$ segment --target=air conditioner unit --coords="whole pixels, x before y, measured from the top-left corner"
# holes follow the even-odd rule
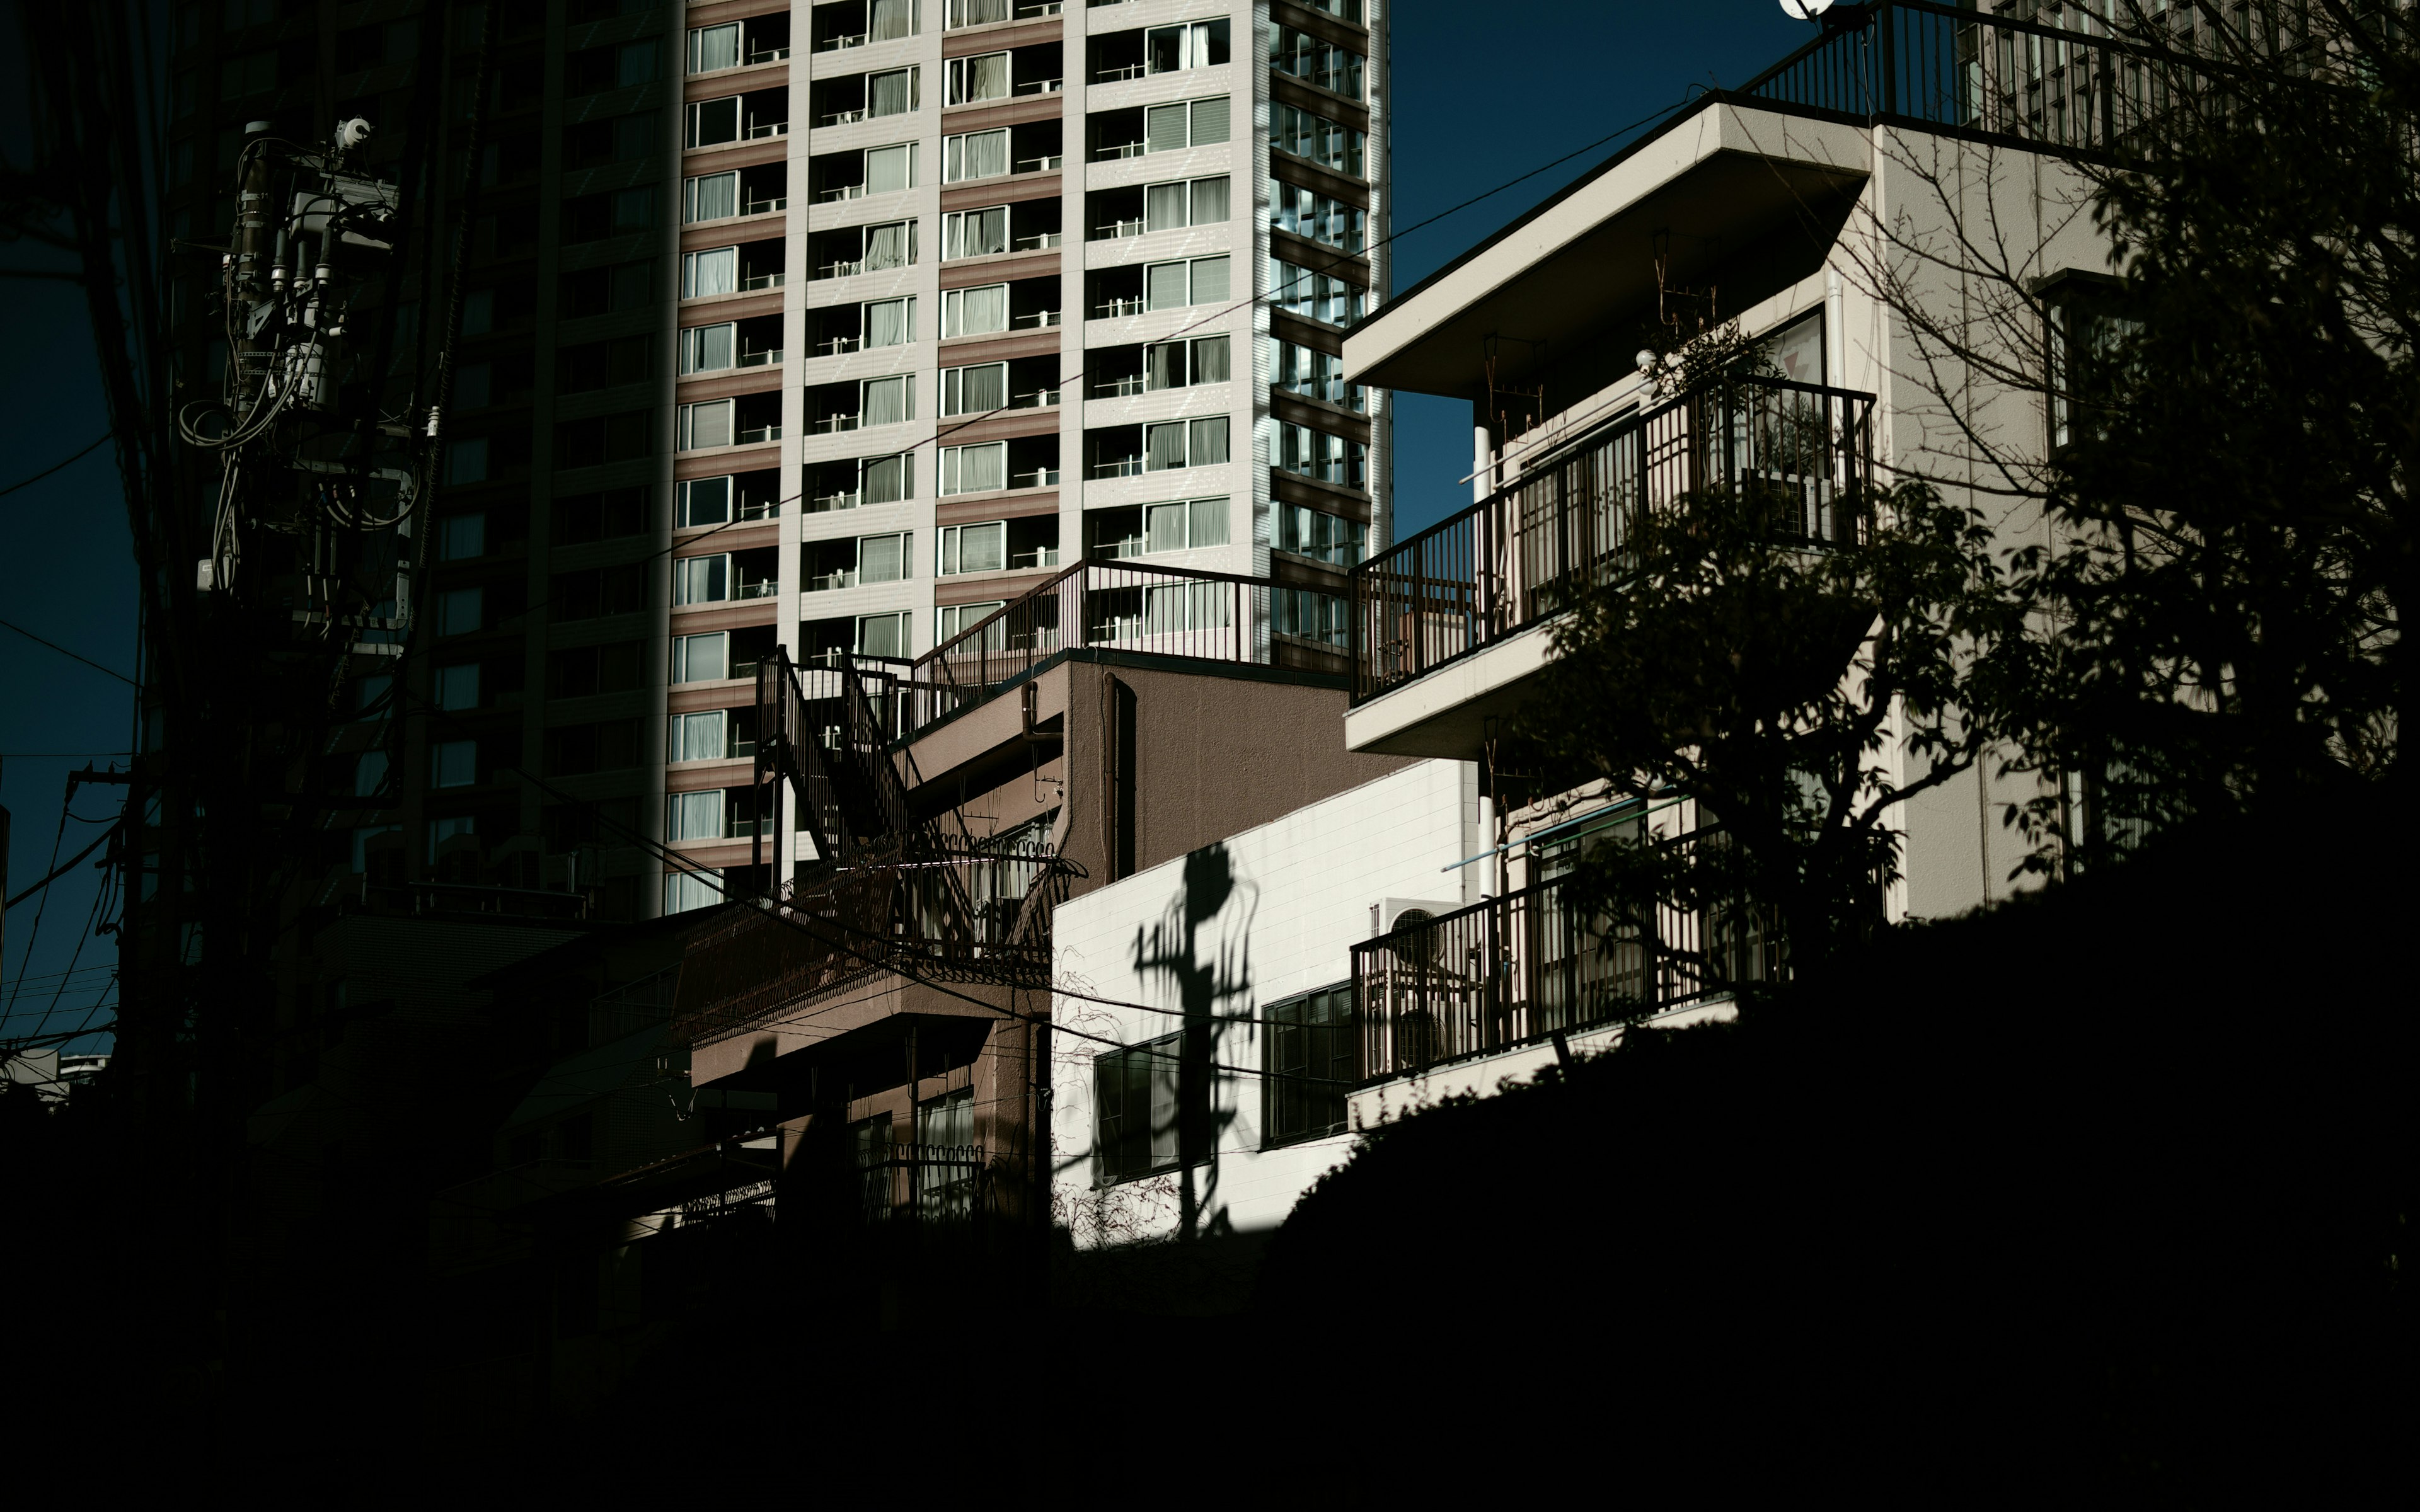
[[[1376,905],[1374,935],[1388,934],[1401,928],[1416,925],[1444,915],[1459,911],[1466,906],[1461,901],[1386,899]]]

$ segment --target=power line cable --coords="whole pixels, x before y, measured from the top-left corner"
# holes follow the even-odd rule
[[[0,497],[4,497],[63,470],[109,441],[113,433],[105,432],[79,451],[60,462],[0,489]]]
[[[127,675],[81,655],[6,619],[0,619],[0,626],[13,631],[72,659],[139,689],[140,685]]]
[[[83,851],[63,865],[55,864],[58,845],[54,843],[52,870],[43,877],[14,896],[8,899],[0,908],[13,907],[70,871],[117,832],[114,825],[111,829],[99,836]],[[65,807],[63,803],[60,828],[62,841],[66,818]],[[39,907],[34,929],[38,935],[41,913]],[[31,950],[32,943],[30,936],[26,949]]]

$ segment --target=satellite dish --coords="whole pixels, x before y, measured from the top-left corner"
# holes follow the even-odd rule
[[[1805,21],[1818,20],[1832,5],[1833,0],[1780,0],[1782,9],[1794,19]]]

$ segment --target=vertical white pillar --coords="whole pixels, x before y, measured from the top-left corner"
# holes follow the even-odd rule
[[[1491,434],[1484,423],[1473,424],[1473,464],[1472,484],[1474,503],[1481,501],[1493,491],[1493,450]]]

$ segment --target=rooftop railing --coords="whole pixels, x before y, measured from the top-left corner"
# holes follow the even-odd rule
[[[2021,145],[2087,154],[2115,151],[2164,104],[2156,50],[2118,37],[2108,21],[2077,5],[2059,11],[2067,24],[2055,26],[1921,0],[1879,0],[1860,13],[1844,10],[1832,18],[1822,36],[1743,86],[1735,94],[1828,114],[2000,137]],[[2190,54],[2194,7],[2178,7],[2176,44]]]
[[[1621,417],[1528,465],[1518,482],[1363,563],[1353,571],[1351,632],[1357,704],[1566,611],[1587,591],[1617,581],[1634,569],[1634,523],[1642,510],[1676,508],[1694,493],[1720,485],[1750,490],[1771,510],[1776,535],[1814,546],[1839,546],[1862,539],[1871,482],[1871,395],[1776,379],[1756,379],[1681,395],[1645,411]]]
[[[1269,579],[1087,560],[1072,565],[917,660],[903,690],[902,734],[912,734],[965,708],[979,704],[1063,651],[1096,649],[1225,662],[1286,666],[1313,671],[1342,671],[1342,654],[1308,639],[1271,632],[1274,585]]]

